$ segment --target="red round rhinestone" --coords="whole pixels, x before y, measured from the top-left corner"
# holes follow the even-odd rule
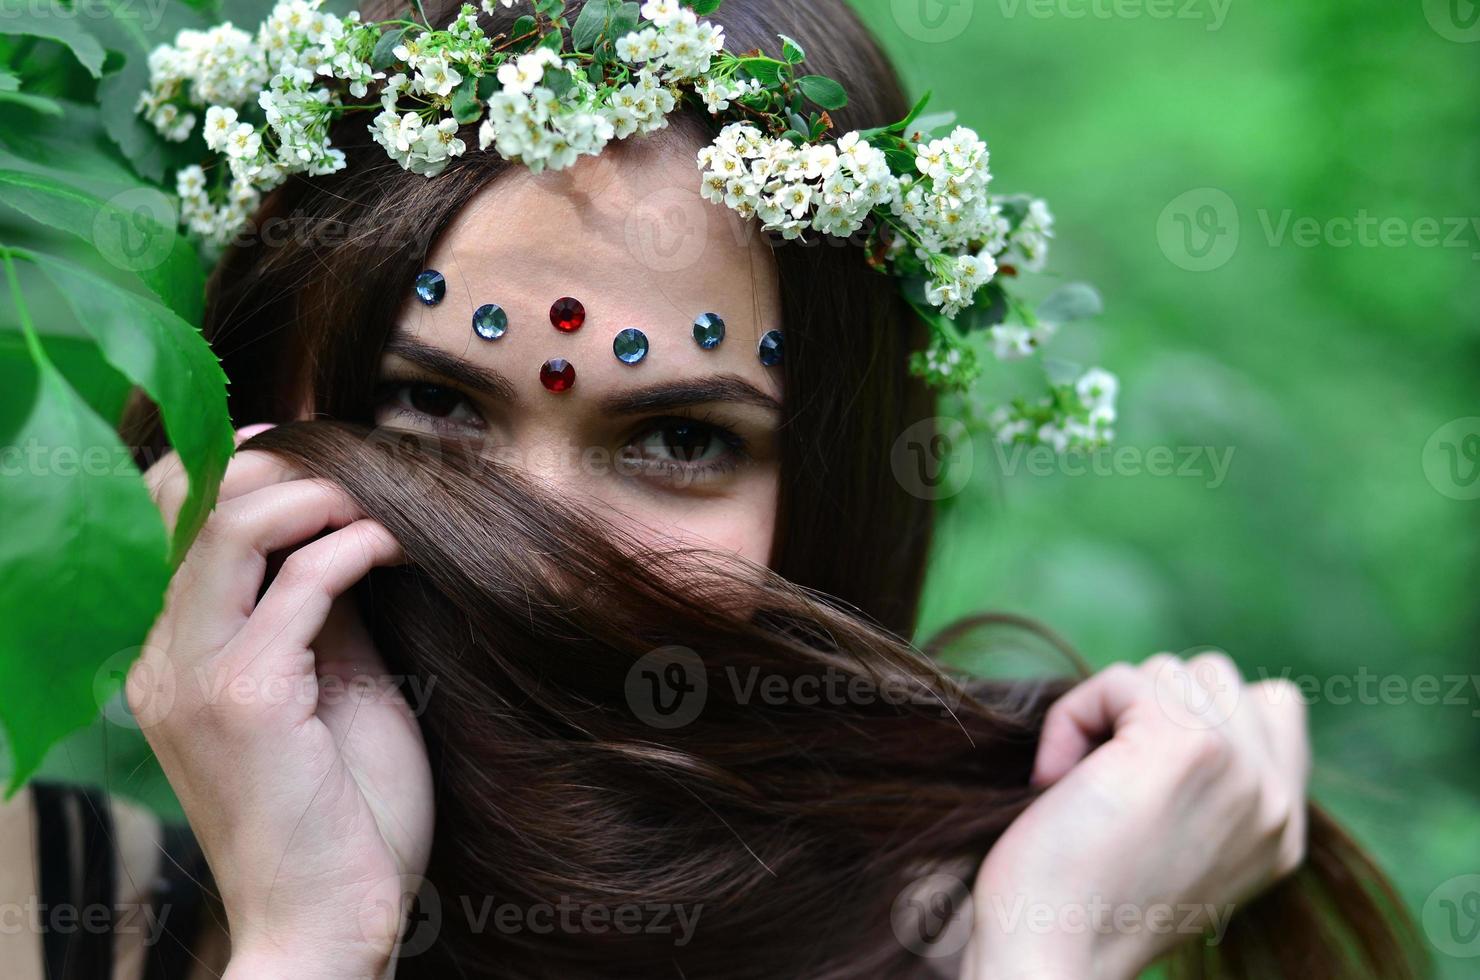
[[[576,331],[583,325],[586,315],[583,305],[576,299],[569,297],[563,297],[555,302],[551,307],[550,314],[551,321],[556,329],[567,333]]]
[[[554,358],[545,362],[541,369],[540,376],[541,383],[551,392],[560,393],[569,390],[575,384],[575,370],[572,364],[562,358]]]

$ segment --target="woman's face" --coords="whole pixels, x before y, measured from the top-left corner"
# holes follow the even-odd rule
[[[558,495],[608,511],[611,521],[649,543],[686,543],[721,549],[762,564],[769,563],[777,506],[781,368],[764,366],[757,357],[757,343],[767,331],[781,327],[778,281],[769,245],[730,211],[702,200],[692,144],[670,133],[650,140],[630,140],[567,170],[536,175],[514,166],[475,197],[437,243],[426,265],[446,276],[445,299],[430,307],[409,296],[382,360],[376,424],[477,440]],[[491,302],[506,311],[507,331],[495,341],[484,340],[471,327],[474,310]],[[615,357],[612,341],[625,327],[642,330],[650,347],[645,359],[630,365]],[[555,394],[541,382],[541,367],[551,358],[565,359],[576,371],[572,388]],[[584,306],[585,324],[566,334],[552,325],[551,306],[569,296]],[[694,319],[704,313],[718,314],[726,324],[723,342],[703,350],[693,337]]]

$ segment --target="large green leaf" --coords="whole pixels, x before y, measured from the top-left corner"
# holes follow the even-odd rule
[[[61,104],[55,100],[50,98],[19,91],[12,91],[0,89],[0,102],[18,105],[34,113],[60,118],[64,114]]]
[[[0,168],[47,175],[76,182],[98,192],[107,192],[138,183],[138,178],[116,146],[108,137],[96,106],[58,99],[64,113],[61,118],[38,116],[17,106],[0,104]]]
[[[138,276],[158,297],[187,320],[199,321],[203,310],[204,280],[196,250],[177,231],[173,202],[158,191],[140,186],[123,190],[104,200],[71,185],[42,174],[0,170],[0,200],[37,221],[87,240],[109,262]]]
[[[38,326],[41,344],[52,364],[68,383],[100,417],[114,425],[120,419],[128,397],[135,388],[103,356],[94,340],[88,336],[47,335]],[[0,299],[0,352],[25,354],[26,339],[18,326],[3,314],[8,303]],[[0,496],[0,508],[3,508],[3,496]]]
[[[95,79],[101,77],[105,54],[103,46],[81,26],[82,18],[76,10],[62,4],[57,0],[0,0],[0,34],[37,37],[58,42],[70,49],[77,60]]]
[[[0,699],[0,718],[11,752],[10,790],[14,790],[33,772],[51,745],[98,714],[99,671],[110,660],[137,647],[160,608],[170,572],[164,525],[123,445],[107,422],[97,416],[52,364],[33,332],[23,345],[0,345],[0,445],[5,448],[4,534],[0,534],[0,687],[11,695]],[[11,297],[20,304],[17,279],[6,261]]]
[[[172,553],[178,561],[214,504],[216,490],[233,449],[233,435],[226,409],[226,379],[219,363],[197,329],[160,304],[126,290],[73,263],[52,256],[15,250],[17,255],[34,263],[59,290],[81,327],[96,339],[106,360],[146,392],[159,408],[170,443],[178,452],[191,484],[177,520]]]

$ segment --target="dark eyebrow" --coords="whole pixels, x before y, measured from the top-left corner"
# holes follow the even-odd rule
[[[601,411],[614,415],[634,415],[717,402],[735,402],[753,405],[773,411],[780,411],[781,405],[778,400],[736,375],[724,374],[698,378],[661,382],[609,396],[601,404]]]
[[[512,402],[517,400],[515,389],[511,381],[503,374],[477,366],[440,348],[422,343],[403,336],[394,336],[387,342],[383,353],[399,356],[447,379],[458,383],[474,391]]]

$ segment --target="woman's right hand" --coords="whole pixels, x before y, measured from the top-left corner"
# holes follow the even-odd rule
[[[247,450],[232,458],[218,503],[170,585],[165,607],[127,681],[127,697],[200,842],[224,903],[233,948],[228,978],[369,978],[389,975],[407,895],[414,893],[429,857],[433,817],[431,774],[417,720],[389,676],[346,592],[373,568],[402,561],[400,546],[382,526],[366,517],[343,491],[320,480],[303,479],[276,456]],[[172,524],[187,485],[173,454],[151,467],[145,476],[168,524]],[[288,555],[264,593],[270,555]],[[264,426],[239,432],[239,443]]]

